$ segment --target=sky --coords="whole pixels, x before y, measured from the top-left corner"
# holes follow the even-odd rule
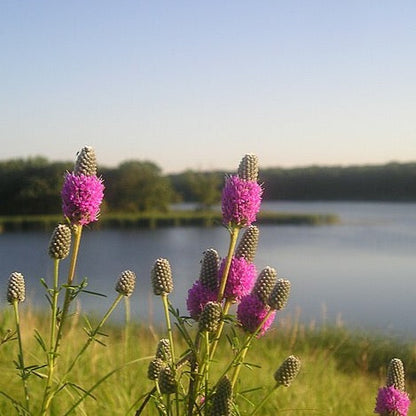
[[[287,167],[313,165],[342,165],[416,161],[416,1],[384,0],[293,0],[289,1],[199,0],[42,1],[0,0],[0,160],[41,155],[51,160],[74,160],[78,150],[87,145],[94,146],[99,164],[112,167],[131,159],[154,161],[166,174],[187,169],[206,170],[216,169],[235,170],[244,153],[256,153],[261,167]]]

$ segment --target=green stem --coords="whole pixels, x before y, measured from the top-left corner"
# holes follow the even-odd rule
[[[218,296],[218,303],[222,302],[223,299],[229,272],[232,260],[240,229],[238,226],[233,226],[230,231],[230,240],[226,262],[221,279],[221,281]]]
[[[52,298],[51,313],[50,338],[49,344],[48,361],[48,371],[47,380],[45,388],[41,411],[41,415],[46,415],[47,410],[46,406],[52,385],[52,382],[56,356],[54,352],[56,332],[57,313],[58,301],[59,289],[58,291],[59,279],[59,259],[54,259],[54,266]]]
[[[24,363],[24,358],[22,342],[20,326],[20,321],[18,304],[19,302],[16,298],[13,302],[13,305],[15,317],[16,325],[17,338],[18,338],[19,353],[18,360],[21,372],[21,375],[24,393],[26,406],[26,407],[29,412],[29,392],[27,382],[27,378],[26,371]]]
[[[234,387],[238,378],[242,365],[246,355],[249,348],[249,344],[245,345],[241,352],[240,357],[238,363],[234,369],[234,370],[231,382],[232,390],[234,390]]]
[[[249,416],[251,416],[255,415],[266,402],[274,392],[279,386],[277,383],[263,398],[257,405],[253,411]]]
[[[75,272],[78,256],[83,227],[82,225],[74,225],[74,241],[73,248],[70,265],[68,273],[67,282],[67,286],[71,286],[74,280]],[[62,312],[58,328],[58,333],[57,333],[54,351],[55,357],[57,354],[62,336],[63,329],[68,313],[69,308],[71,301],[71,288],[67,287],[65,291],[65,295]]]
[[[166,323],[167,330],[170,344],[171,352],[171,362],[172,370],[176,369],[175,368],[175,355],[174,351],[173,334],[170,318],[169,311],[168,295],[165,293],[161,295],[163,304]]]
[[[204,365],[204,374],[205,394],[205,398],[209,397],[208,396],[208,392],[209,374],[210,352],[210,344],[209,335],[208,331],[205,331],[205,342],[206,346]]]
[[[74,359],[71,364],[66,371],[65,376],[69,374],[75,365],[76,363],[85,352],[88,347],[95,338],[98,333],[109,317],[115,309],[118,304],[123,297],[123,294],[118,294],[118,295],[110,307],[97,326],[89,335],[88,339],[82,348]]]

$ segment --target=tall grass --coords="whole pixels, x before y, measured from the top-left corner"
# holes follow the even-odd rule
[[[302,357],[302,369],[295,383],[288,389],[283,389],[262,407],[262,415],[331,415],[360,416],[373,414],[376,390],[384,384],[387,361],[399,354],[408,370],[407,389],[412,398],[416,393],[416,375],[408,371],[416,364],[416,345],[410,342],[404,343],[383,338],[377,335],[354,332],[341,327],[314,328],[300,325],[295,319],[279,322],[260,342],[253,344],[239,376],[243,383],[236,385],[237,393],[246,400],[239,400],[241,412],[251,409],[250,400],[256,401],[265,393],[259,390],[247,391],[258,386],[270,387],[274,383],[273,372],[286,355],[288,350]],[[86,390],[91,389],[96,381],[112,372],[114,368],[121,368],[109,376],[83,403],[73,414],[78,415],[134,415],[140,398],[153,388],[153,383],[145,378],[148,365],[154,353],[154,346],[159,339],[159,329],[145,324],[132,323],[126,326],[110,324],[103,329],[108,336],[108,346],[93,343],[71,376]],[[46,318],[27,307],[21,311],[22,334],[27,364],[40,361],[43,353],[33,337],[33,330],[47,331]],[[88,336],[82,331],[83,323],[82,313],[79,311],[71,317],[68,332],[63,344],[60,358],[64,364],[57,369],[57,377],[63,376],[58,370],[71,364],[65,360],[81,348]],[[15,374],[15,367],[8,361],[0,359],[0,390],[8,391],[10,395],[18,397],[22,394],[21,381]],[[67,389],[59,393],[51,411],[51,415],[62,416],[81,393],[76,390]],[[0,316],[1,339],[7,335],[9,329],[13,328],[13,316],[11,307],[3,310]],[[17,341],[0,344],[0,357],[16,355]],[[14,408],[8,400],[0,399],[0,415],[14,415]],[[43,393],[42,383],[33,383],[31,394],[35,396]],[[228,359],[225,348],[218,348],[217,362]],[[154,407],[150,407],[142,414],[149,415],[157,414]],[[174,339],[176,344],[181,350],[185,347],[181,338]],[[139,358],[144,357],[142,361],[123,367],[125,363]],[[211,371],[218,371],[219,367],[213,361]],[[416,415],[416,410],[411,408],[408,415]],[[33,408],[34,414],[41,409]]]

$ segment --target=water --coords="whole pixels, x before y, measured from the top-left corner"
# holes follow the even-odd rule
[[[267,265],[275,267],[280,275],[292,281],[292,294],[287,308],[281,315],[286,316],[300,313],[300,319],[305,322],[326,320],[332,323],[341,320],[348,326],[381,331],[416,338],[415,302],[416,284],[416,203],[277,202],[263,203],[263,209],[291,212],[313,212],[338,214],[341,220],[340,224],[324,226],[260,226],[260,242],[255,262],[259,271]],[[106,299],[82,295],[80,299],[83,311],[103,312],[113,300],[115,282],[120,272],[126,269],[134,270],[138,277],[137,287],[131,301],[132,317],[149,322],[156,322],[161,319],[161,301],[152,295],[149,274],[155,259],[161,256],[170,260],[174,276],[175,288],[171,301],[186,315],[185,301],[188,288],[198,276],[202,252],[209,247],[216,248],[221,255],[225,255],[228,243],[227,231],[221,227],[207,228],[186,227],[151,230],[120,230],[84,231],[77,280],[88,277],[90,290],[106,294]],[[0,269],[3,277],[1,290],[5,291],[7,279],[11,272],[16,270],[24,273],[31,307],[42,308],[47,305],[39,281],[42,276],[49,282],[52,275],[52,263],[46,252],[50,235],[40,232],[21,232],[0,234]],[[115,317],[121,320],[123,307]],[[6,307],[6,302],[2,300],[2,306]]]

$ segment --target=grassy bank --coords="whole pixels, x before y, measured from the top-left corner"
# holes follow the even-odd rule
[[[159,213],[155,212],[131,214],[127,213],[103,213],[98,223],[91,225],[95,228],[153,228],[171,226],[211,226],[221,224],[222,218],[220,212],[210,211],[171,211],[164,213]],[[283,225],[287,224],[298,225],[319,225],[336,223],[338,219],[337,215],[327,214],[291,213],[261,212],[258,217],[257,224],[270,224]],[[52,230],[58,222],[62,221],[61,215],[34,215],[32,216],[0,216],[0,232],[26,230]]]
[[[281,387],[262,411],[262,415],[313,415],[360,416],[373,414],[376,391],[385,382],[385,368],[392,357],[400,356],[405,364],[409,377],[407,385],[411,398],[416,394],[415,346],[381,338],[373,335],[350,332],[343,328],[321,328],[305,327],[294,321],[287,320],[277,327],[254,345],[246,359],[251,365],[241,371],[243,384],[237,386],[235,394],[243,394],[247,400],[242,405],[244,413],[250,409],[250,401],[256,402],[264,393],[260,390],[247,391],[256,387],[267,388],[273,385],[273,373],[283,360],[292,353],[300,357],[302,361],[302,370],[290,388]],[[148,364],[159,338],[166,335],[162,329],[134,324],[128,327],[106,326],[104,332],[109,336],[104,338],[108,348],[95,342],[82,360],[82,365],[78,367],[71,381],[88,390],[99,379],[116,367],[121,368],[103,382],[74,414],[83,415],[95,414],[133,416],[141,397],[152,388],[152,382],[146,378]],[[17,355],[17,341],[11,341],[0,346],[1,359],[0,364],[0,389],[15,397],[21,398],[21,384],[12,361]],[[44,319],[26,308],[22,314],[21,321],[24,349],[28,358],[28,365],[41,362],[43,352],[33,336],[35,329],[42,333],[47,333]],[[80,315],[75,315],[62,345],[61,359],[57,372],[68,364],[67,358],[85,342],[86,336],[82,329],[83,323]],[[74,388],[63,391],[59,394],[60,400],[55,406],[53,414],[60,416],[80,392]],[[0,327],[2,338],[12,326],[11,306],[0,314]],[[32,397],[42,393],[42,382],[34,374],[29,378]],[[14,410],[7,400],[0,399],[0,415],[14,415]],[[218,360],[212,363],[212,371],[219,371],[219,364],[227,358],[222,351],[229,353],[229,348],[219,348]],[[122,367],[126,362],[145,356],[144,360]],[[144,414],[149,416],[157,413],[151,406]],[[416,407],[412,406],[408,416],[416,415]],[[187,348],[176,340],[182,351]]]

